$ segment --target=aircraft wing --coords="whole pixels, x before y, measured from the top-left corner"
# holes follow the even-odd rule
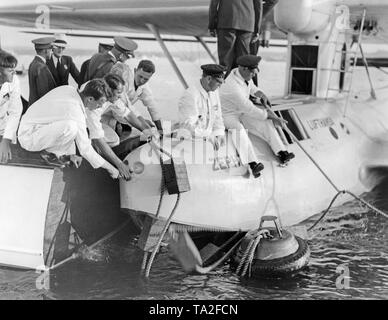
[[[45,5],[31,5],[0,8],[0,24],[8,26],[41,29],[54,29],[129,32],[150,32],[146,24],[152,24],[158,27],[161,33],[181,35],[201,36],[207,34],[208,15],[208,0],[141,0],[119,0],[107,1],[95,0],[83,2],[79,1],[73,2],[56,3]]]
[[[67,30],[69,35],[75,31],[83,30],[83,36],[88,35],[87,31],[104,33],[109,32],[132,33],[136,32],[149,33],[148,23],[156,26],[161,34],[188,36],[208,36],[208,14],[210,0],[102,0],[88,0],[90,1],[56,2],[43,5],[36,4],[30,5],[7,7],[0,8],[0,25],[12,26],[38,32],[52,30]],[[264,4],[264,15],[269,11],[278,0],[267,0]]]

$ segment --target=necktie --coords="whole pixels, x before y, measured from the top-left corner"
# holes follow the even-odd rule
[[[58,73],[59,73],[60,69],[60,60],[58,57],[57,62],[56,68]]]

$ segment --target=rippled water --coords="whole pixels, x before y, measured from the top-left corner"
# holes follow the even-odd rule
[[[150,277],[147,281],[138,275],[143,254],[134,246],[133,236],[123,234],[89,253],[82,258],[69,263],[51,273],[49,290],[37,289],[35,281],[39,275],[32,271],[23,271],[4,268],[0,269],[0,298],[5,299],[245,299],[388,299],[388,219],[362,208],[357,202],[352,201],[334,209],[320,225],[310,233],[311,260],[308,267],[292,277],[266,280],[248,279],[241,279],[232,272],[227,264],[206,275],[188,275],[183,272],[178,264],[166,249],[156,259]],[[387,189],[365,195],[363,197],[376,204],[382,209],[388,209],[388,203],[384,196]],[[347,267],[349,271],[349,287],[345,286],[345,278],[339,278]],[[312,221],[306,221],[305,225],[310,225]]]

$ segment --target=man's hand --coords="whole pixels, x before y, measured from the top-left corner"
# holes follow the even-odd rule
[[[212,37],[216,37],[217,33],[215,29],[209,29],[209,35]]]
[[[119,172],[117,169],[112,166],[110,166],[107,170],[112,178],[115,179],[119,178],[120,173]]]
[[[141,139],[142,141],[147,140],[147,141],[152,139],[159,140],[160,135],[159,134],[158,129],[157,131],[156,127],[152,127],[143,130],[142,133]]]
[[[72,154],[69,158],[70,158],[70,163],[76,167],[74,168],[79,168],[82,162],[82,157],[81,157],[77,155]]]
[[[263,94],[260,98],[260,103],[261,101],[262,105],[270,107],[269,106],[269,101],[266,95]]]
[[[251,43],[254,43],[258,41],[259,39],[259,35],[260,34],[256,33],[254,34],[253,35],[251,41]]]
[[[279,126],[282,127],[283,125],[287,125],[288,123],[287,121],[281,118],[277,117],[271,117],[271,118],[273,121],[275,126]]]
[[[121,177],[123,178],[127,181],[131,180],[131,173],[132,173],[131,169],[127,165],[122,162],[118,165],[118,169],[120,176]]]
[[[219,150],[220,147],[225,144],[225,136],[221,135],[222,136],[215,136],[213,142],[213,143],[215,150]]]
[[[5,163],[12,159],[12,156],[10,144],[10,140],[8,139],[2,139],[2,141],[0,143],[0,163],[6,164]]]

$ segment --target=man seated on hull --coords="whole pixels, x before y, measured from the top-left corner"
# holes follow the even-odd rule
[[[223,66],[214,64],[200,66],[203,71],[202,77],[198,84],[187,89],[179,102],[179,117],[180,127],[188,130],[193,136],[210,138],[213,143],[216,150],[225,142],[225,128],[222,117],[221,106],[218,89],[223,83],[226,69]],[[264,167],[261,163],[251,162],[249,164],[253,174],[256,178],[260,176],[260,172]],[[238,152],[241,153],[240,146],[234,140],[234,144]]]
[[[87,132],[86,121],[86,113],[85,109],[93,110],[101,107],[106,101],[108,94],[108,89],[106,84],[102,79],[97,79],[89,82],[81,92],[71,86],[62,86],[54,89],[33,104],[22,117],[18,131],[18,138],[21,146],[28,151],[36,152],[40,151],[43,159],[50,164],[63,164],[67,161],[71,161],[77,168],[80,164],[80,157],[76,156],[75,143],[81,155],[90,163],[93,168],[103,168],[108,171],[112,178],[118,178],[119,174],[118,170],[100,156],[93,148]]]
[[[149,125],[154,126],[162,133],[162,129],[161,118],[155,104],[152,92],[147,83],[155,72],[155,66],[153,62],[149,60],[141,60],[133,73],[127,64],[119,62],[112,67],[111,72],[122,76],[126,83],[125,88],[125,93],[133,106],[139,99],[147,109],[153,122],[144,119]]]
[[[0,163],[6,163],[13,158],[12,157],[11,144],[16,144],[16,134],[23,108],[20,93],[20,87],[18,78],[15,75],[15,69],[17,64],[17,60],[14,56],[7,52],[0,50]]]
[[[251,101],[250,96],[261,99],[264,104],[268,104],[268,99],[263,92],[256,87],[253,83],[252,78],[258,71],[258,67],[261,57],[253,55],[244,55],[237,59],[238,68],[233,69],[231,73],[226,80],[224,85],[220,90],[220,96],[222,104],[222,112],[225,125],[227,129],[235,129],[239,131],[240,141],[248,151],[246,161],[258,161],[250,140],[245,130],[261,138],[267,142],[282,164],[286,163],[294,157],[294,153],[289,153],[276,130],[274,124],[282,126],[286,121],[276,116],[274,112],[267,110]]]
[[[125,123],[136,124],[135,116],[122,102],[120,98],[123,93],[125,82],[120,76],[111,73],[103,77],[110,90],[108,100],[101,108],[90,110],[92,109],[86,109],[87,120],[87,124],[89,131],[89,136],[95,149],[106,159],[117,167],[122,177],[130,180],[131,172],[128,166],[123,163],[119,156],[123,153],[127,153],[142,144],[140,137],[131,138],[125,141],[120,145],[120,139],[114,130],[118,118]],[[147,137],[143,140],[145,141],[152,136],[150,128],[146,128],[138,127]]]

